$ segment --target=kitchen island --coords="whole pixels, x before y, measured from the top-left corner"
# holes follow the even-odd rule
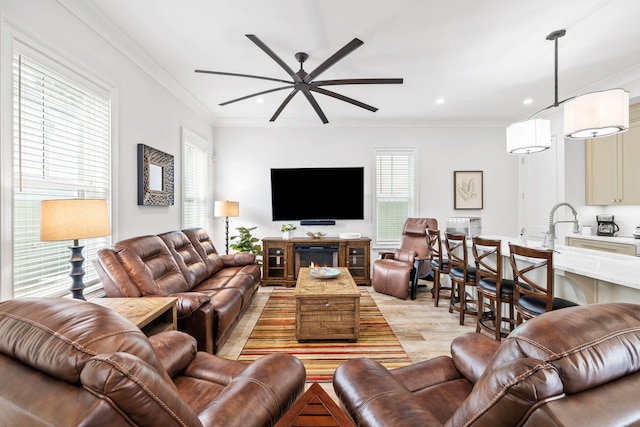
[[[555,295],[582,304],[587,304],[605,302],[625,302],[640,303],[640,257],[611,253],[556,244],[553,258],[555,274]],[[511,268],[508,260],[509,252],[508,242],[522,245],[518,238],[503,236],[482,236],[491,239],[499,239],[503,242],[501,248],[505,264],[504,271],[510,274]],[[535,241],[528,241],[526,246],[540,248],[542,243]]]

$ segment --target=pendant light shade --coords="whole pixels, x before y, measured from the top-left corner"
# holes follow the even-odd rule
[[[589,93],[572,99],[566,102],[564,108],[564,129],[565,137],[574,139],[595,138],[626,131],[629,126],[629,93],[620,88],[605,91]]]
[[[551,124],[550,120],[544,119],[531,119],[524,121],[515,123],[510,125],[506,130],[507,148],[507,152],[511,154],[528,154],[543,151],[551,147]]]

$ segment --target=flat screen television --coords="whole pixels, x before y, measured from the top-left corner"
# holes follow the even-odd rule
[[[301,168],[271,169],[272,216],[274,221],[317,220],[364,220],[364,167],[331,167],[329,168]]]

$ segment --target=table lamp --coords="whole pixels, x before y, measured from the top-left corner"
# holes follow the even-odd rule
[[[229,217],[239,217],[239,202],[235,201],[230,201],[215,201],[214,208],[214,216],[219,217],[225,217],[226,235],[226,254],[230,253],[229,252]]]
[[[79,239],[106,236],[111,234],[107,201],[102,199],[66,199],[62,200],[45,200],[41,202],[40,235],[40,241],[52,241],[73,240],[73,246],[68,247],[71,251],[71,270],[70,275],[72,282],[70,289],[74,298],[84,300],[83,291],[84,287],[83,278],[85,272],[82,267],[85,259],[82,255],[83,246],[79,246]]]

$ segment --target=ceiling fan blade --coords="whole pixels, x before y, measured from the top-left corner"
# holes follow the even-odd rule
[[[350,42],[343,47],[322,63],[315,69],[305,77],[304,81],[308,83],[312,81],[321,74],[340,60],[359,47],[365,43],[358,39],[359,38],[355,38]]]
[[[256,36],[252,34],[245,35],[252,41],[260,48],[269,56],[279,65],[292,77],[295,82],[302,82],[302,80],[284,61],[263,42]]]
[[[311,87],[310,90],[318,93],[338,99],[368,110],[374,112],[375,112],[379,109],[372,106],[361,102],[351,98],[345,96],[322,88],[316,87]]]
[[[303,90],[303,93],[316,112],[323,123],[323,124],[327,124],[328,120],[317,102],[311,93],[307,90]]]
[[[316,81],[309,83],[313,86],[345,85],[368,84],[403,84],[403,78],[359,78],[355,79],[340,79],[330,80]]]
[[[289,86],[285,86],[277,88],[267,90],[245,96],[239,98],[224,102],[218,105],[223,106],[240,101],[257,96],[277,91],[293,87],[293,85],[287,85]]]
[[[285,99],[278,108],[270,120],[271,122],[275,121],[280,114],[283,110],[298,92],[299,91],[298,89],[294,89]]]
[[[246,74],[234,73],[214,71],[196,69],[195,72],[198,73],[203,73],[229,76],[242,77],[258,79],[273,81],[285,83],[293,83],[293,82],[285,80],[267,77]]]

